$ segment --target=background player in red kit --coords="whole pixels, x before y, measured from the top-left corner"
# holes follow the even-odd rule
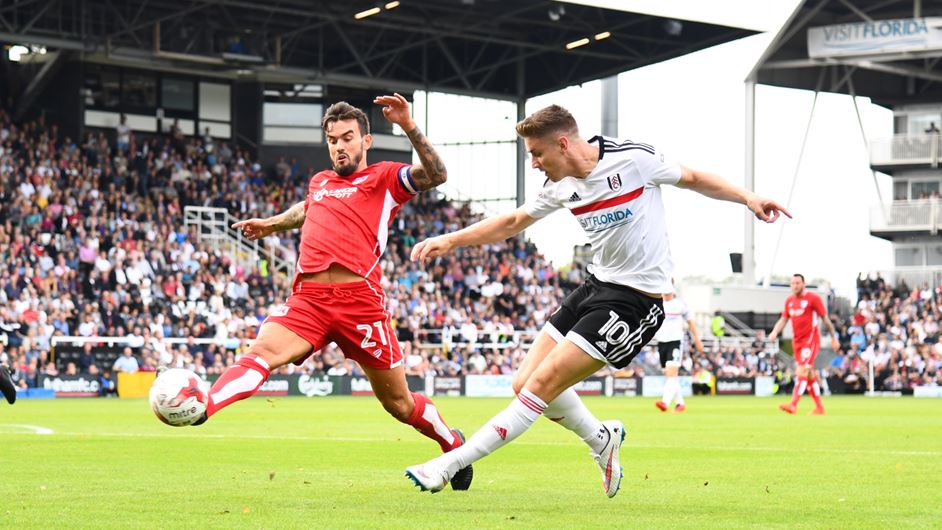
[[[806,390],[811,394],[815,407],[810,414],[821,415],[825,413],[820,397],[820,388],[814,370],[814,361],[820,348],[820,334],[819,319],[821,319],[832,340],[832,347],[835,351],[840,348],[835,331],[820,296],[805,290],[805,280],[802,274],[794,274],[789,285],[793,294],[786,299],[782,316],[776,323],[769,336],[769,341],[774,341],[790,319],[792,323],[793,337],[793,350],[796,363],[796,379],[791,403],[778,405],[780,409],[791,414],[795,414],[798,402]]]
[[[221,409],[256,392],[272,370],[289,363],[298,363],[331,342],[337,343],[347,357],[359,363],[369,379],[374,393],[388,413],[437,442],[447,452],[463,444],[463,436],[448,427],[429,398],[408,391],[400,349],[386,310],[379,263],[386,246],[389,225],[401,205],[418,193],[434,187],[446,181],[446,170],[441,158],[411,118],[409,104],[400,94],[378,97],[373,102],[382,106],[385,118],[405,130],[421,162],[418,166],[384,161],[367,166],[366,154],[372,143],[366,113],[342,101],[328,108],[322,121],[334,169],[321,171],[311,178],[306,200],[271,218],[244,220],[233,225],[252,241],[279,231],[301,228],[301,244],[292,294],[281,308],[272,312],[261,326],[257,339],[238,363],[228,368],[212,386],[205,420]],[[469,465],[452,484],[453,489],[468,489],[473,474]]]

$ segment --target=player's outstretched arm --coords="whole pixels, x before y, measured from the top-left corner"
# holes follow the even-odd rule
[[[410,107],[407,100],[397,93],[390,96],[381,96],[374,99],[375,104],[385,105],[382,110],[387,120],[400,126],[409,139],[420,160],[420,164],[412,167],[411,176],[416,186],[417,191],[427,191],[447,181],[447,172],[444,163],[430,142],[411,118]]]
[[[777,321],[768,337],[769,342],[774,342],[783,329],[787,322],[787,318],[783,316]]]
[[[305,217],[305,202],[301,201],[282,213],[268,218],[254,218],[237,222],[232,225],[233,229],[241,230],[244,236],[251,241],[254,241],[266,237],[276,232],[299,228],[303,225]]]
[[[790,218],[791,214],[783,207],[771,199],[761,197],[741,187],[733,185],[718,175],[707,172],[695,170],[682,166],[682,174],[677,186],[695,191],[711,198],[744,204],[755,214],[757,218],[768,223],[774,222],[783,214]]]
[[[538,220],[527,214],[522,207],[512,212],[485,219],[458,231],[427,239],[414,246],[411,255],[412,261],[423,261],[428,258],[432,258],[442,256],[459,247],[492,243],[502,241],[519,233]]]
[[[700,338],[698,329],[693,319],[689,319],[687,322],[690,333],[694,341],[694,345],[698,353],[703,353],[704,349]]]

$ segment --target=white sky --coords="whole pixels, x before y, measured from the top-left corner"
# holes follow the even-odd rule
[[[717,172],[735,184],[743,184],[745,132],[744,79],[794,7],[795,1],[733,0],[706,2],[694,0],[608,1],[615,5],[645,12],[664,13],[664,7],[678,10],[668,14],[772,31],[619,75],[619,136],[655,145],[659,149],[673,154],[689,167]],[[869,214],[878,199],[852,101],[848,96],[820,94],[790,209],[795,218],[775,225],[755,224],[756,276],[786,276],[799,271],[810,279],[827,279],[844,295],[850,295],[858,272],[892,268],[891,244],[869,235]],[[678,278],[702,277],[720,280],[731,276],[728,253],[743,251],[744,206],[718,202],[688,191],[666,186],[665,196],[672,253]],[[786,203],[813,99],[812,92],[759,86],[756,97],[756,192]],[[464,99],[433,94],[430,100],[428,133],[434,142],[512,137],[515,114],[513,104]],[[462,156],[454,148],[444,153],[451,174],[465,190],[472,182],[479,189],[513,190],[512,154],[494,149],[487,157],[466,147]],[[601,131],[601,82],[593,82],[529,100],[527,114],[554,102],[568,108],[575,116],[585,138]],[[582,232],[569,213],[560,212],[534,225],[527,234],[557,266],[570,261],[573,245],[586,242]],[[858,99],[868,139],[892,135],[892,113],[862,98]],[[527,168],[527,197],[534,196],[544,180],[540,173]],[[883,196],[890,197],[888,177],[881,177]],[[781,246],[773,267],[772,259],[781,229]]]

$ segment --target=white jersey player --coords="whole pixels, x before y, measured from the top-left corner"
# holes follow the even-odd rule
[[[407,468],[406,475],[423,490],[440,491],[458,470],[507,444],[528,429],[543,414],[579,435],[589,445],[602,473],[603,490],[610,497],[617,493],[622,475],[618,454],[625,432],[620,420],[601,422],[587,410],[571,387],[606,365],[624,368],[652,337],[664,319],[662,295],[672,291],[670,278],[672,267],[660,186],[667,184],[692,189],[710,197],[745,204],[763,221],[772,222],[785,212],[779,204],[732,185],[716,175],[686,168],[650,145],[596,136],[590,140],[582,139],[572,114],[556,104],[538,111],[516,125],[535,167],[548,177],[539,196],[513,212],[488,218],[461,230],[426,240],[413,247],[413,260],[441,257],[458,247],[502,241],[517,234],[554,211],[566,208],[579,221],[595,253],[589,269],[591,276],[564,300],[536,339],[512,382],[517,398],[458,449],[425,463]]]
[[[679,379],[679,370],[682,365],[689,371],[691,366],[691,359],[685,356],[685,336],[684,323],[688,326],[697,351],[703,353],[703,348],[696,325],[688,306],[672,292],[664,294],[663,301],[665,316],[663,324],[655,335],[658,344],[658,348],[661,365],[664,370],[665,381],[662,398],[654,404],[662,411],[667,411],[672,402],[676,402],[675,412],[683,412],[686,408]]]

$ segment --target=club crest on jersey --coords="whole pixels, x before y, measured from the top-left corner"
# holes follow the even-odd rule
[[[311,200],[319,202],[325,197],[332,197],[340,199],[344,199],[348,198],[358,190],[354,187],[348,187],[333,190],[321,189],[315,192],[311,193]]]
[[[607,178],[607,182],[610,189],[613,191],[619,190],[622,186],[622,180],[620,174],[616,173],[616,174]]]

